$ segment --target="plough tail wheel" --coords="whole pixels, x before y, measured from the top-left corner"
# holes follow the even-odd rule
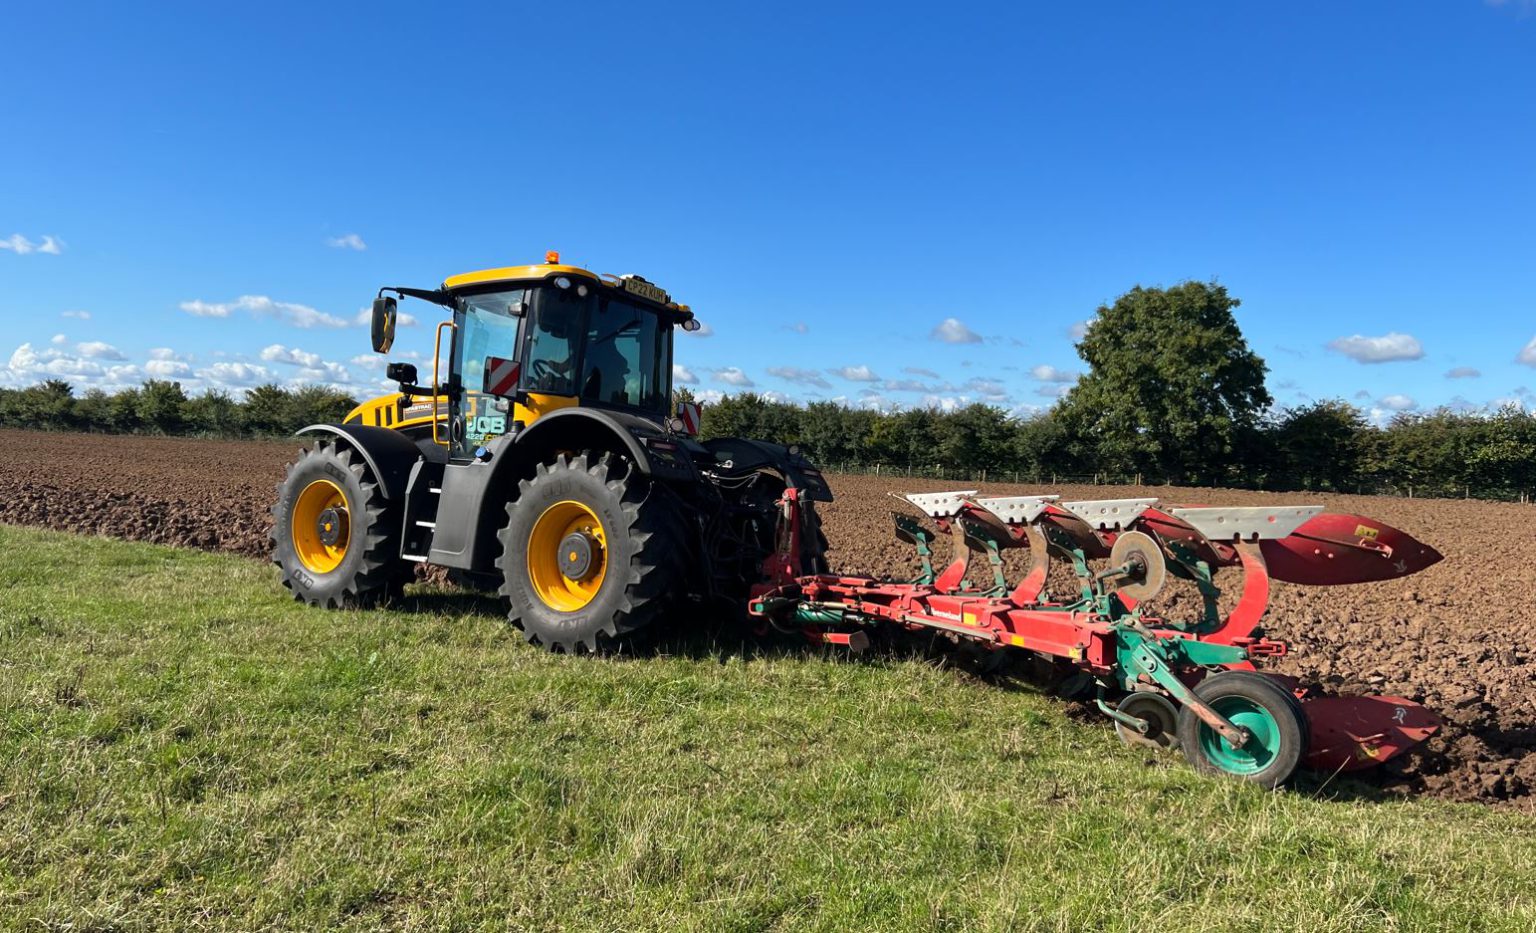
[[[1178,713],[1173,704],[1159,693],[1131,693],[1116,706],[1119,711],[1148,723],[1148,730],[1144,734],[1117,721],[1114,726],[1118,735],[1126,745],[1152,747],[1166,750],[1179,748],[1179,740],[1177,732]]]
[[[1179,712],[1177,733],[1182,749],[1196,769],[1205,772],[1231,775],[1270,788],[1278,787],[1290,777],[1305,754],[1308,738],[1306,722],[1293,695],[1267,676],[1247,671],[1228,671],[1207,677],[1194,688],[1195,696],[1249,735],[1241,746],[1233,746],[1186,705]]]

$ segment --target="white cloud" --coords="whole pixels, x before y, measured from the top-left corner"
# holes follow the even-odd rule
[[[9,250],[18,255],[27,255],[35,252],[52,255],[59,255],[62,251],[63,243],[52,236],[43,236],[41,243],[34,243],[20,233],[16,233],[7,238],[0,239],[0,250]]]
[[[225,318],[229,316],[232,307],[227,304],[221,304],[207,303],[200,300],[181,302],[179,308],[187,313],[197,317]]]
[[[145,372],[154,377],[164,379],[188,377],[192,375],[192,369],[187,363],[168,359],[151,359],[144,364],[143,368]]]
[[[56,346],[64,346],[68,341],[67,335],[61,334],[56,334],[51,339],[51,343]]]
[[[1074,385],[1066,383],[1048,383],[1037,386],[1034,391],[1036,395],[1049,398],[1059,398],[1063,397],[1071,391]]]
[[[1536,337],[1533,337],[1531,341],[1523,348],[1517,356],[1517,361],[1525,365],[1536,367]]]
[[[684,331],[685,335],[701,338],[706,338],[714,335],[714,330],[710,325],[701,321],[699,329],[692,331]]]
[[[935,327],[930,334],[931,339],[953,344],[981,343],[983,338],[957,319],[952,317],[947,318]]]
[[[91,313],[83,310],[65,310],[59,315],[64,318],[83,320],[91,320]]]
[[[906,379],[884,380],[880,386],[881,390],[899,392],[938,393],[946,390],[948,387],[942,384],[929,383],[917,380]]]
[[[1452,379],[1477,378],[1482,375],[1478,369],[1470,367],[1456,367],[1445,373],[1445,378]],[[1536,340],[1533,340],[1533,344],[1536,344]]]
[[[944,412],[954,412],[968,404],[969,400],[963,397],[947,396],[926,396],[923,400],[924,407],[938,409]]]
[[[343,319],[301,304],[276,301],[266,296],[254,296],[246,295],[230,303],[212,303],[196,300],[182,302],[179,307],[185,312],[200,317],[228,318],[233,309],[244,310],[257,317],[274,318],[301,329],[310,329],[318,327],[341,328],[348,326],[349,322]]]
[[[289,348],[279,344],[272,344],[260,351],[259,358],[265,362],[270,362],[313,369],[322,366],[322,359],[319,354],[305,351],[295,348]]]
[[[939,373],[927,368],[908,366],[910,367],[904,367],[902,371],[909,374],[935,379],[941,379]]]
[[[1371,337],[1359,335],[1338,338],[1328,343],[1327,348],[1340,353],[1363,364],[1370,364],[1421,359],[1425,355],[1422,346],[1417,338],[1407,334],[1391,332],[1383,336]]]
[[[673,364],[672,370],[673,374],[673,382],[686,385],[695,385],[699,383],[698,377],[688,368],[679,364]]]
[[[739,368],[733,367],[714,370],[714,378],[718,381],[735,387],[751,387],[756,384]]]
[[[312,383],[322,383],[338,388],[352,385],[355,381],[349,371],[341,364],[329,361],[321,361],[316,365],[298,369],[289,381],[289,386],[295,386]]]
[[[1034,366],[1030,371],[1031,376],[1039,381],[1053,383],[1068,383],[1075,382],[1079,377],[1079,373],[1061,370],[1046,364]]]
[[[829,370],[827,371],[846,380],[858,382],[875,382],[880,381],[880,376],[872,371],[867,365],[858,365],[856,366],[846,366]]]
[[[1068,329],[1068,333],[1071,338],[1075,340],[1082,340],[1086,335],[1088,330],[1093,323],[1095,319],[1091,318],[1072,324]]]
[[[330,247],[360,251],[367,250],[367,245],[357,233],[350,233],[337,237],[328,238],[327,242]]]
[[[806,334],[809,330],[808,324],[802,321],[787,325],[787,329],[799,334]]]
[[[815,370],[806,369],[790,366],[768,367],[766,371],[772,376],[789,382],[826,389],[831,389],[831,384]]]
[[[104,375],[106,371],[100,364],[92,360],[71,356],[54,349],[46,348],[40,351],[34,349],[31,343],[27,342],[19,346],[13,353],[8,362],[8,369],[17,376],[36,379],[57,376],[87,377]]]
[[[1391,394],[1377,400],[1377,405],[1392,412],[1412,411],[1418,407],[1418,403],[1412,398],[1403,394]]]
[[[969,380],[965,383],[963,388],[980,396],[982,400],[991,403],[1008,401],[1008,391],[1002,383],[996,380],[985,378],[977,377]]]
[[[244,388],[272,381],[273,373],[263,366],[241,362],[218,362],[197,371],[198,376],[213,385],[232,388]]]
[[[721,401],[725,397],[723,391],[716,389],[702,389],[695,392],[695,397],[698,402],[702,404],[715,404]]]
[[[88,341],[77,344],[76,348],[79,354],[87,358],[112,361],[126,361],[127,357],[116,348],[109,344],[99,341]]]
[[[153,348],[148,351],[147,355],[150,360],[163,361],[191,362],[192,357],[188,355],[182,355],[170,348],[161,347],[159,348]]]

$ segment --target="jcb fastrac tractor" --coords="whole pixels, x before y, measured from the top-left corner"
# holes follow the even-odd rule
[[[697,440],[698,406],[672,404],[673,334],[700,327],[691,310],[639,275],[599,275],[565,264],[552,252],[542,264],[493,269],[450,277],[437,289],[385,287],[373,303],[372,348],[387,354],[393,341],[399,299],[407,297],[441,305],[451,317],[437,325],[431,384],[421,384],[415,366],[392,362],[387,371],[402,391],[361,404],[341,424],[312,425],[300,432],[319,441],[288,468],[274,508],[274,558],[295,598],[327,608],[373,605],[399,592],[419,562],[447,567],[460,580],[499,590],[509,603],[509,617],[533,643],[566,652],[606,650],[647,628],[671,608],[720,602],[735,611],[792,548],[795,565],[825,570],[824,544],[812,503],[832,499],[820,472],[792,447],[748,439]],[[780,531],[785,501],[800,510],[792,541]]]

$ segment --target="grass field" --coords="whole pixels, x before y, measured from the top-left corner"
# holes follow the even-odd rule
[[[690,641],[643,660],[547,657],[506,629],[495,604],[445,592],[417,593],[401,611],[325,613],[287,601],[268,566],[237,558],[0,526],[0,924],[10,928],[504,927],[538,929],[1270,929],[1536,929],[1536,817],[1431,801],[1373,800],[1368,793],[1266,792],[1234,782],[1196,777],[1178,757],[1152,759],[1120,746],[1109,728],[1070,721],[1060,702],[911,659],[857,661],[789,645],[755,650]]]

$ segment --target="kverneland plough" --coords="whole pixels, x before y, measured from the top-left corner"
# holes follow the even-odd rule
[[[1235,775],[1272,788],[1288,779],[1299,765],[1323,771],[1349,771],[1378,765],[1426,740],[1441,724],[1435,713],[1401,696],[1325,696],[1287,676],[1257,672],[1254,660],[1283,656],[1288,647],[1257,632],[1268,602],[1271,579],[1303,585],[1334,585],[1391,579],[1422,570],[1442,557],[1403,532],[1359,515],[1324,514],[1319,506],[1253,507],[1167,507],[1154,498],[1059,502],[1056,496],[981,498],[973,491],[907,495],[906,499],[933,520],[936,532],[908,514],[893,514],[897,537],[915,546],[922,573],[906,582],[821,573],[802,575],[801,510],[795,489],[784,497],[778,554],[767,563],[772,581],[756,588],[749,608],[753,615],[820,641],[857,648],[867,643],[866,630],[880,626],[938,632],[985,649],[1021,649],[1083,672],[1097,683],[1097,703],[1126,743],[1180,749],[1199,770]],[[1171,574],[1192,582],[1204,599],[1201,617],[1184,622],[1161,618],[1146,608]],[[1221,613],[1215,577],[1221,568],[1241,568],[1242,594],[1230,612]],[[1076,577],[1072,593],[1048,594],[1049,561],[1053,555],[1069,561]],[[1003,550],[1028,547],[1030,570],[1015,586],[1004,577]],[[933,562],[933,544],[940,533],[952,537],[954,558],[940,571]]]

